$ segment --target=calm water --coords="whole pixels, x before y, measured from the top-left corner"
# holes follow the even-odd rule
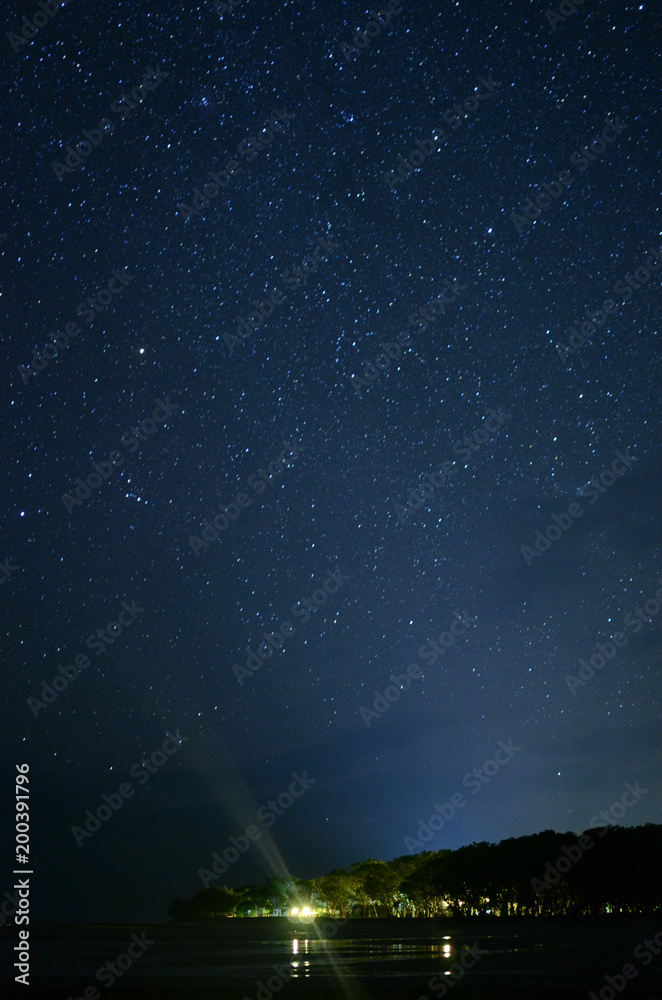
[[[297,927],[282,919],[245,921],[229,920],[216,927],[179,926],[66,928],[34,929],[32,943],[32,985],[26,997],[82,998],[86,986],[96,985],[102,997],[150,1000],[191,997],[195,1000],[271,1000],[271,996],[304,997],[314,1000],[369,1000],[470,995],[477,997],[583,997],[607,987],[602,1000],[610,1000],[611,991],[605,975],[618,976],[626,962],[635,967],[636,975],[623,992],[623,997],[662,998],[662,953],[652,956],[643,942],[662,929],[662,921],[547,922],[499,921],[430,922],[426,921],[352,921],[339,928],[334,938],[321,941],[316,925]],[[99,980],[95,973],[126,951],[134,936],[132,965],[114,981],[111,969]],[[0,942],[4,971],[11,966],[10,954],[15,934],[9,929]],[[470,967],[465,970],[459,960],[464,954]]]

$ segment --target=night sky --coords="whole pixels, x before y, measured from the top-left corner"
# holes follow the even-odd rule
[[[262,837],[213,884],[239,885],[288,872],[307,878],[363,859],[399,857],[435,808],[462,791],[468,801],[421,849],[437,849],[549,829],[582,831],[636,782],[647,791],[618,823],[660,822],[662,578],[660,384],[660,14],[653,3],[583,3],[566,16],[548,15],[544,4],[393,1],[378,35],[368,5],[245,0],[226,12],[211,3],[68,2],[23,43],[22,18],[40,11],[36,2],[3,6],[0,227],[2,375],[2,751],[2,893],[12,885],[14,765],[30,764],[34,920],[164,920],[170,903],[203,887],[198,871],[260,819]],[[123,784],[128,797],[90,836],[72,832]]]

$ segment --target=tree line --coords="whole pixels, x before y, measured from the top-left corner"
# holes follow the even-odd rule
[[[307,880],[294,876],[233,888],[221,885],[200,890],[191,900],[176,899],[168,911],[174,921],[212,920],[234,916],[284,915],[296,908],[343,919],[354,917],[584,917],[625,914],[651,916],[662,913],[662,825],[648,824],[630,828],[608,826],[589,830],[579,835],[548,830],[495,843],[479,842],[451,850],[428,851],[384,861],[371,859]]]

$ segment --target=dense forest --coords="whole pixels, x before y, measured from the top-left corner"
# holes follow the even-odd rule
[[[307,907],[315,913],[341,918],[356,917],[589,916],[633,914],[647,917],[662,913],[662,826],[649,824],[635,828],[604,827],[577,834],[551,831],[490,843],[473,843],[455,850],[441,850],[400,857],[390,861],[368,860],[354,864],[347,870],[336,869],[314,879],[273,878],[261,885],[247,885],[236,888],[209,885],[210,873],[202,876],[208,885],[188,901],[175,900],[168,913],[175,921],[211,920],[233,916],[279,916]]]

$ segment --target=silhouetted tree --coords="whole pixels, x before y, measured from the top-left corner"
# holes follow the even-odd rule
[[[278,912],[307,905],[335,916],[487,916],[550,916],[571,917],[631,914],[650,917],[662,914],[662,826],[650,824],[635,828],[605,827],[590,830],[581,835],[546,830],[533,835],[503,840],[499,844],[473,843],[455,850],[443,850],[400,857],[387,862],[373,859],[353,864],[349,871],[337,869],[306,882],[295,877],[273,878],[262,886],[250,885],[234,890],[222,886],[202,890],[189,901],[175,900],[168,911],[174,920],[214,920],[236,912],[242,915]]]

